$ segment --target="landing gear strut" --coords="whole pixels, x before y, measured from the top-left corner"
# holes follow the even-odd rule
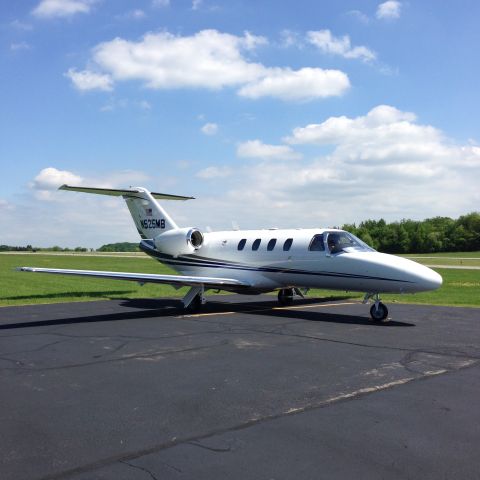
[[[374,298],[374,303],[370,309],[370,314],[373,321],[378,322],[382,322],[386,320],[388,316],[388,308],[380,300],[378,293],[373,294],[368,292],[365,296],[363,303],[367,303],[369,299]]]
[[[204,304],[206,303],[206,299],[204,293],[204,289],[203,285],[201,286],[197,286],[190,289],[182,300],[185,310],[190,313],[194,313],[199,312]]]

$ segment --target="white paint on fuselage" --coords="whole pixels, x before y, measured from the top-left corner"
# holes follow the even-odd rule
[[[329,229],[267,229],[261,230],[226,231],[204,233],[204,244],[190,257],[217,263],[213,265],[190,265],[180,264],[173,266],[176,270],[186,275],[215,276],[236,279],[247,282],[255,288],[267,290],[290,287],[320,288],[367,292],[411,293],[436,289],[443,283],[441,276],[427,267],[407,259],[374,251],[359,251],[343,252],[331,255],[328,251],[309,251],[308,247],[314,235],[329,232],[341,232],[341,230]],[[285,240],[292,238],[292,247],[287,251],[282,250]],[[270,252],[266,249],[271,239],[276,239],[275,247]],[[262,240],[257,251],[252,250],[252,243],[258,239]],[[246,238],[246,244],[242,250],[238,250],[239,241]]]

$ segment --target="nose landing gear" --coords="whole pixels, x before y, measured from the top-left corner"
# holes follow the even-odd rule
[[[363,303],[368,303],[369,299],[374,298],[374,303],[370,309],[370,314],[373,321],[378,322],[382,322],[386,320],[388,316],[388,308],[380,300],[379,293],[367,293],[364,298]]]
[[[295,294],[295,292],[293,288],[285,288],[287,289],[283,289],[279,290],[278,295],[278,301],[280,305],[285,306],[291,305],[293,302]]]

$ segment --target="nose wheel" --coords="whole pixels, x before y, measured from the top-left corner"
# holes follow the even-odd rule
[[[279,290],[278,295],[278,301],[280,305],[285,306],[291,305],[293,302],[295,294],[295,292],[293,288],[285,288],[287,289],[283,289]]]
[[[378,322],[382,322],[386,320],[388,316],[388,309],[385,304],[380,301],[379,294],[372,294],[366,293],[363,303],[367,303],[370,298],[374,298],[374,302],[370,309],[370,314],[373,321]]]
[[[370,314],[373,320],[377,322],[381,322],[385,320],[388,316],[388,308],[381,302],[376,302],[371,306],[370,310]]]

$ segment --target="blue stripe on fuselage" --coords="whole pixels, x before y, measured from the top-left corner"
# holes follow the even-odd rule
[[[174,266],[183,266],[226,269],[270,273],[283,273],[297,275],[304,275],[330,277],[370,280],[379,280],[392,282],[413,283],[411,281],[363,275],[332,272],[323,272],[264,266],[260,267],[232,262],[233,263],[202,257],[187,255],[176,257],[159,252],[154,246],[153,242],[142,241],[139,246],[144,252],[162,262]]]

